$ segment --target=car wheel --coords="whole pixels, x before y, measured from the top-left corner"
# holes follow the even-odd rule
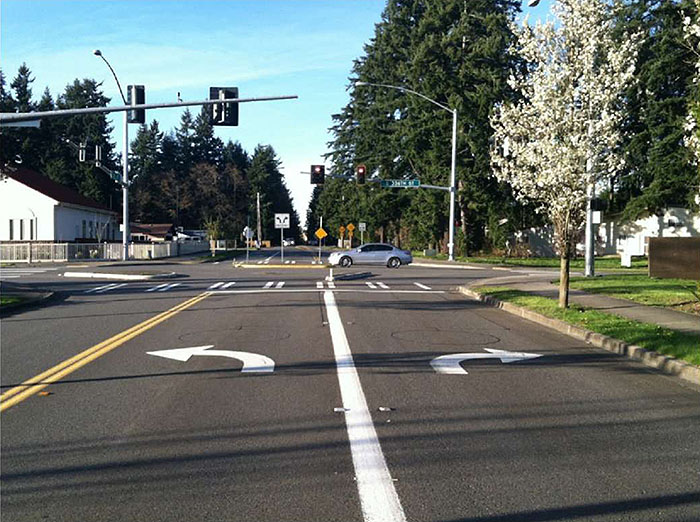
[[[390,268],[398,268],[401,264],[401,263],[400,259],[396,257],[393,257],[388,260],[387,266]]]
[[[352,260],[350,257],[346,256],[345,256],[340,259],[340,266],[345,267],[350,267],[352,264]]]

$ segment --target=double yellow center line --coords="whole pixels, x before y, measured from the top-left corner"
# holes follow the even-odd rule
[[[21,384],[0,395],[0,413],[37,393],[44,388],[121,345],[151,328],[210,296],[212,292],[205,292],[130,328],[110,338],[95,345],[88,349],[25,381]]]

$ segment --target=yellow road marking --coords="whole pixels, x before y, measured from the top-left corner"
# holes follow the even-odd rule
[[[151,328],[210,296],[212,292],[205,292],[130,328],[66,360],[0,395],[0,412],[1,412],[35,394],[44,388],[121,345]]]

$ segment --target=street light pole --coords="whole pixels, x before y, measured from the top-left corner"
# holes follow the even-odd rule
[[[128,138],[128,111],[124,111],[123,116],[123,140],[122,160],[123,168],[122,181],[123,209],[122,254],[122,258],[125,262],[129,257],[129,237],[130,233],[129,220],[129,213],[128,190],[129,183],[128,176],[128,149],[129,145]],[[120,83],[115,72],[100,50],[94,50],[93,54],[100,57],[105,62],[112,73],[118,87],[124,105],[128,105],[123,93]]]
[[[448,257],[449,261],[454,261],[454,246],[455,200],[457,188],[456,187],[456,158],[457,136],[457,129],[458,111],[442,104],[414,90],[399,86],[358,81],[354,83],[357,86],[371,86],[389,88],[416,95],[434,104],[453,115],[452,138],[451,161],[450,186],[449,188],[450,196],[450,201],[449,218]]]

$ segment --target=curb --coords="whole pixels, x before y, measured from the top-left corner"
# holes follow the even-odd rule
[[[481,294],[464,286],[458,287],[459,292],[491,306],[499,308],[507,312],[537,323],[581,341],[617,354],[625,356],[644,365],[658,370],[667,375],[673,376],[700,386],[700,368],[684,361],[636,346],[565,322],[557,319],[550,318],[522,307]]]
[[[435,268],[453,269],[474,270],[488,270],[491,268],[489,266],[483,267],[478,267],[469,265],[457,264],[451,264],[429,263],[422,263],[413,261],[411,264],[413,266]]]
[[[18,303],[11,304],[2,306],[0,309],[0,317],[4,317],[10,315],[19,310],[27,308],[32,308],[42,304],[50,300],[56,296],[56,292],[51,291],[45,292],[3,292],[7,295],[12,295],[20,297],[27,297],[27,299]],[[29,297],[30,295],[37,295],[34,297]]]
[[[341,274],[334,276],[334,280],[355,280],[367,278],[371,277],[373,275],[372,272],[362,272],[358,273],[351,273]]]
[[[256,268],[261,269],[265,268],[286,269],[325,269],[330,267],[324,264],[320,265],[305,264],[301,265],[297,264],[258,264],[234,263],[231,265],[235,268]]]
[[[65,272],[62,277],[83,278],[91,278],[95,279],[135,281],[158,279],[168,279],[177,277],[177,273],[173,272],[147,275],[141,274],[101,273],[97,272]]]

